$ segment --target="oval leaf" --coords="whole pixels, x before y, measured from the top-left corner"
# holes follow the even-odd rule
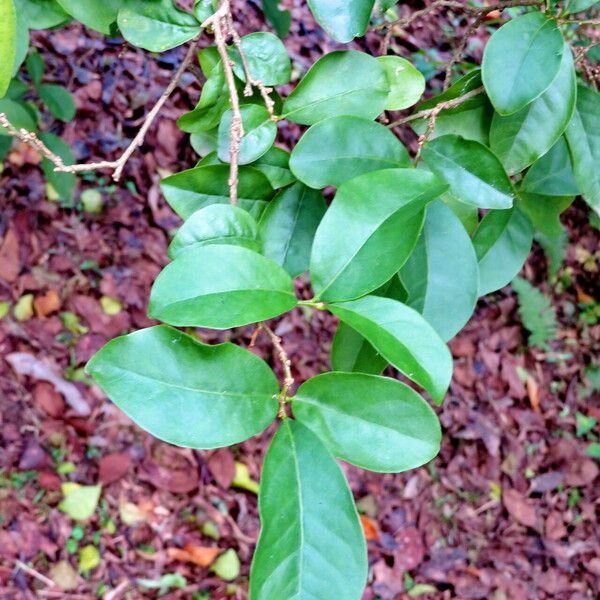
[[[70,15],[82,23],[87,27],[106,35],[111,35],[111,26],[117,19],[118,10],[125,4],[124,0],[87,0],[85,3],[80,0],[57,0],[61,7]]]
[[[227,329],[269,319],[288,311],[296,305],[293,282],[288,274],[278,265],[257,253],[242,247],[229,245],[209,245],[192,249],[179,256],[160,273],[152,288],[148,313],[152,317],[175,326],[192,326],[216,329]]]
[[[327,118],[340,115],[349,115],[373,119],[383,112],[389,93],[389,89],[384,71],[377,59],[359,51],[336,51],[325,55],[316,62],[285,101],[283,110],[285,118],[298,123],[310,125]]]
[[[65,122],[71,122],[75,116],[76,112],[75,102],[73,97],[66,88],[60,85],[50,84],[42,84],[37,88],[40,98],[47,107],[54,117]]]
[[[398,56],[387,55],[379,57],[378,60],[383,67],[390,90],[385,108],[385,110],[402,110],[414,105],[420,99],[425,89],[426,82],[424,77],[421,72],[417,69],[407,60]]]
[[[479,142],[464,139],[455,135],[446,135],[430,141],[423,147],[422,155],[428,167],[450,185],[450,190],[457,200],[483,208],[511,208],[514,197],[514,189],[499,159],[487,148]]]
[[[338,116],[320,122],[309,129],[293,149],[290,160],[290,168],[296,177],[310,187],[323,188],[329,185],[338,186],[347,180],[370,171],[410,166],[410,160],[407,150],[391,131],[381,124],[358,117]]]
[[[299,182],[280,192],[266,208],[260,222],[260,230],[263,243],[263,254],[284,268],[294,278],[309,269],[310,252],[316,230],[326,210],[324,198],[320,192],[309,188]]]
[[[569,46],[565,44],[560,68],[556,77],[548,89],[540,96],[520,111],[509,116],[502,116],[496,113],[493,118],[490,133],[490,145],[495,154],[499,157],[508,173],[512,175],[519,173],[547,152],[555,144],[566,128],[573,114],[576,98],[576,80],[572,54]]]
[[[177,9],[171,0],[155,0],[151,2],[136,2],[134,6],[121,8],[118,13],[117,22],[123,37],[131,44],[153,52],[162,52],[181,45],[197,36],[202,28],[194,16],[186,12]]]
[[[574,172],[575,179],[583,197],[590,206],[600,215],[600,134],[600,93],[579,85],[576,109],[575,113],[566,131],[566,136]]]
[[[425,206],[448,188],[429,172],[410,169],[390,169],[366,174],[351,180],[341,186],[317,230],[312,250],[310,269],[312,286],[316,297],[328,301],[353,299],[372,291],[387,281],[397,272],[413,250],[422,227]]]
[[[48,29],[64,23],[69,20],[69,17],[55,0],[18,0],[20,16],[29,29]],[[0,14],[6,15],[6,11],[0,10]],[[0,55],[5,56],[1,51]]]
[[[408,293],[407,304],[422,314],[444,340],[449,340],[464,326],[473,313],[478,297],[479,282],[477,258],[470,237],[460,221],[444,203],[438,200],[432,203],[427,207],[424,227],[414,251],[400,271],[400,277]]]
[[[366,583],[367,571],[367,556],[364,536],[349,487],[340,468],[323,444],[311,431],[296,421],[285,419],[274,437],[265,459],[261,480],[259,502],[261,533],[252,564],[250,580],[250,596],[252,600],[266,600],[300,598],[342,598],[346,600],[360,600]]]
[[[447,347],[436,332],[417,311],[395,300],[376,296],[366,296],[354,301],[327,305],[327,309],[366,338],[375,348],[384,357],[402,373],[426,389],[437,403],[441,402],[448,388],[452,374],[452,357]]]
[[[196,211],[206,206],[214,204],[230,204],[228,179],[230,170],[228,165],[210,165],[191,169],[169,176],[161,181],[161,188],[166,200],[173,209],[181,218],[186,219]],[[238,205],[252,215],[255,219],[259,218],[266,205],[266,201],[272,196],[273,190],[267,178],[260,172],[250,167],[239,168],[238,177]]]
[[[293,401],[294,416],[317,435],[333,455],[354,465],[377,472],[402,472],[422,465],[434,458],[439,451],[441,436],[440,424],[433,410],[416,392],[406,385],[394,379],[359,373],[333,373],[323,374],[308,380],[301,385]]]
[[[508,115],[519,111],[543,93],[550,85],[558,72],[564,45],[562,36],[555,20],[546,17],[543,13],[536,11],[512,19],[493,34],[485,49],[482,64],[482,77],[485,88],[496,111],[502,115]]]
[[[331,361],[332,369],[336,371],[347,372],[356,372],[377,375],[383,371],[389,362],[361,335],[343,322],[340,322],[337,328],[332,342],[331,353]]]
[[[0,61],[0,99],[5,95],[11,80],[16,51],[16,12],[13,0],[0,0],[0,13],[3,17],[0,21],[0,57],[2,57]]]
[[[518,273],[522,267],[531,248],[533,237],[533,230],[530,222],[526,215],[517,208],[509,210],[490,211],[481,222],[473,237],[473,243],[479,263],[480,280],[479,295],[485,295],[501,288],[508,284]]]
[[[215,204],[206,207],[194,213],[179,229],[169,247],[168,254],[171,260],[192,249],[207,245],[216,244],[241,246],[259,252],[261,248],[258,231],[258,226],[255,220],[244,210],[234,206]]]
[[[156,326],[114,339],[104,346],[89,362],[86,369],[115,404],[142,428],[160,439],[179,446],[194,448],[215,448],[238,443],[261,432],[275,419],[278,404],[274,398],[279,388],[276,379],[268,365],[251,352],[229,343],[212,346],[201,344],[192,337],[166,326]]]
[[[330,36],[339,42],[346,43],[357,37],[364,35],[369,23],[375,0],[308,0],[309,6],[316,20]]]
[[[295,177],[291,172],[289,168],[289,162],[290,154],[281,148],[275,147],[271,147],[268,151],[255,162],[252,165],[253,168],[263,173],[268,179],[274,189],[282,188],[296,181]]]
[[[240,112],[242,119],[244,134],[240,142],[238,159],[241,166],[255,161],[265,154],[274,143],[277,133],[277,125],[271,118],[265,106],[250,104],[241,107]],[[225,162],[230,162],[232,110],[228,110],[223,114],[218,131],[218,157]]]
[[[291,62],[285,47],[279,38],[270,32],[255,32],[241,38],[241,46],[246,58],[249,70],[253,79],[262,82],[265,86],[284,85],[289,83],[291,75]],[[240,80],[245,81],[246,76],[238,50],[234,48],[230,51],[234,62],[234,72]]]

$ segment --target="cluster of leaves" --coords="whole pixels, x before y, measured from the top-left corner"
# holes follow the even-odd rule
[[[240,99],[243,136],[238,149],[229,138],[234,113],[223,54],[213,47],[198,53],[206,81],[197,108],[178,119],[202,158],[195,167],[162,179],[164,198],[184,221],[169,247],[170,262],[153,283],[148,315],[164,323],[110,341],[86,367],[109,397],[140,426],[162,440],[185,447],[206,449],[236,444],[264,431],[279,416],[282,420],[267,452],[260,487],[261,534],[252,567],[250,592],[253,599],[328,597],[360,598],[368,574],[365,541],[350,490],[335,458],[377,472],[401,472],[429,462],[440,449],[440,423],[427,401],[409,385],[381,374],[390,364],[438,404],[443,400],[452,376],[452,359],[446,343],[468,322],[478,298],[506,286],[517,275],[528,254],[536,231],[550,239],[562,233],[558,214],[580,193],[595,211],[600,211],[600,99],[598,93],[577,83],[573,54],[555,18],[536,9],[516,17],[495,32],[486,48],[482,68],[470,71],[443,93],[416,106],[419,111],[434,109],[434,121],[412,120],[415,132],[424,134],[417,164],[391,130],[375,120],[384,112],[407,109],[420,101],[425,85],[423,77],[407,60],[394,56],[375,58],[357,50],[331,52],[317,61],[285,99],[273,90],[274,115],[260,94],[244,95],[246,74],[267,87],[289,84],[292,65],[281,39],[265,31],[243,37],[239,48],[228,48]],[[229,329],[278,317],[297,307],[331,312],[340,322],[332,348],[332,371],[303,382],[291,398],[287,381],[281,389],[271,368],[253,353],[234,344],[206,345],[175,327]],[[170,0],[90,2],[52,1],[47,4],[110,36],[118,30],[129,42],[153,51],[162,51],[195,38],[215,7],[213,1],[197,0],[193,14],[176,9]],[[375,0],[308,0],[316,19],[338,41],[346,42],[366,32]],[[279,122],[286,120],[309,127],[290,154],[274,146]],[[308,270],[314,294],[312,300],[299,300],[294,293],[294,279]],[[280,32],[289,26],[288,15],[274,3],[263,3]],[[322,189],[335,187],[334,200],[327,207]],[[237,180],[237,204],[232,206],[229,184]]]

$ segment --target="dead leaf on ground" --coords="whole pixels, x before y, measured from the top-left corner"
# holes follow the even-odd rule
[[[514,489],[503,490],[502,498],[504,505],[509,514],[518,522],[523,525],[534,528],[537,522],[536,511],[526,498]]]
[[[15,281],[20,273],[21,267],[19,241],[17,236],[13,229],[8,229],[0,246],[0,277],[11,283]]]
[[[207,547],[197,546],[190,544],[186,544],[183,549],[177,548],[167,548],[167,554],[171,560],[178,560],[184,562],[189,562],[197,565],[201,567],[208,567],[213,563],[222,550],[217,547]]]
[[[38,296],[35,298],[33,303],[36,316],[39,317],[45,317],[60,310],[61,306],[61,301],[58,292],[52,289],[47,291],[44,295]]]
[[[207,462],[207,466],[211,474],[219,486],[225,489],[229,488],[236,474],[236,468],[233,456],[229,448],[221,448],[212,453]]]
[[[379,541],[380,536],[377,524],[374,520],[363,514],[360,514],[360,519],[363,529],[366,541]]]
[[[114,453],[105,456],[100,459],[99,466],[99,479],[102,484],[106,485],[119,480],[127,473],[131,465],[131,457],[125,453]]]

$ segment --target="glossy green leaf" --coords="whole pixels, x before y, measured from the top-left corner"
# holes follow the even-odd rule
[[[244,134],[240,142],[238,160],[241,165],[248,164],[255,161],[265,154],[274,143],[277,133],[277,124],[271,119],[266,107],[251,104],[240,107],[240,112],[242,119]],[[230,162],[231,126],[233,112],[229,110],[223,114],[218,131],[218,157],[225,162]]]
[[[14,61],[12,67],[12,76],[16,77],[24,61],[25,61],[30,44],[30,37],[29,30],[21,13],[17,12],[16,17],[15,44]]]
[[[479,209],[475,206],[458,201],[448,191],[439,198],[446,204],[458,218],[470,236],[473,234],[479,223]]]
[[[190,169],[165,178],[161,182],[161,188],[168,203],[179,216],[186,220],[193,212],[212,204],[229,204],[229,165],[212,165]],[[239,169],[238,200],[238,205],[249,212],[254,218],[258,220],[273,192],[268,180],[262,173],[250,167],[244,167]]]
[[[473,313],[478,297],[478,263],[470,237],[460,221],[442,201],[438,200],[428,205],[423,230],[413,252],[400,271],[401,280],[408,293],[407,304],[422,314],[444,340],[449,340],[461,330]]]
[[[270,32],[255,32],[241,38],[241,46],[246,58],[249,70],[253,79],[260,81],[266,86],[283,85],[289,83],[291,75],[291,62],[285,47],[279,38]],[[234,48],[230,51],[234,62],[234,72],[240,80],[246,81],[246,76],[238,50]]]
[[[506,286],[520,271],[530,251],[533,239],[533,228],[527,216],[516,207],[509,210],[493,210],[488,213],[481,222],[474,236],[473,241],[479,264],[480,280],[479,294],[483,296]]]
[[[24,102],[12,100],[7,98],[2,98],[0,101],[0,112],[4,113],[13,126],[18,129],[25,129],[28,131],[35,131],[37,127],[37,124],[32,115],[32,113]],[[9,136],[4,127],[0,126],[0,136],[5,135]]]
[[[496,111],[502,115],[509,115],[520,110],[539,96],[549,87],[558,72],[564,47],[563,38],[555,20],[547,17],[543,13],[536,11],[512,19],[494,33],[485,48],[482,65],[482,79],[487,92]]]
[[[366,338],[386,360],[410,379],[420,385],[429,392],[435,402],[440,403],[448,388],[452,374],[452,357],[447,347],[433,328],[418,312],[396,300],[375,296],[366,296],[357,300],[326,305],[327,309]]]
[[[176,326],[192,326],[216,329],[227,329],[270,319],[292,309],[296,304],[292,279],[283,269],[272,261],[253,251],[243,247],[230,245],[206,245],[191,249],[180,255],[160,273],[152,288],[148,312],[151,317]]]
[[[83,3],[82,0],[57,0],[63,10],[86,26],[94,30],[107,35],[111,35],[111,25],[116,22],[118,13],[120,8],[125,5],[125,0],[87,0]],[[140,1],[136,4],[142,4]]]
[[[561,236],[564,232],[564,228],[560,221],[560,215],[574,202],[574,196],[563,197],[559,196],[545,196],[541,195],[524,193],[523,192],[519,194],[519,207],[526,213],[535,229],[548,238],[557,237]]]
[[[404,263],[414,248],[423,223],[425,206],[448,188],[430,173],[409,169],[388,169],[363,175],[347,182],[340,187],[317,231],[312,249],[310,269],[312,286],[316,297],[326,301],[349,300],[371,292],[390,279]]]
[[[55,0],[16,0],[15,3],[17,9],[24,21],[27,27],[34,30],[51,28],[66,22],[70,17],[61,7],[59,3]],[[6,14],[0,10],[0,14]]]
[[[279,0],[262,0],[262,5],[263,11],[268,20],[276,31],[279,36],[283,38],[288,34],[291,24],[291,11],[281,9]]]
[[[563,135],[549,151],[531,166],[526,175],[520,189],[529,193],[551,196],[566,196],[579,194],[579,189],[576,183],[568,147],[566,140]]]
[[[311,127],[294,147],[290,160],[290,168],[296,177],[310,187],[321,188],[331,185],[338,186],[344,182],[357,176],[372,171],[410,166],[410,158],[406,149],[394,134],[385,126],[359,117],[339,116],[322,121]]]
[[[360,600],[366,583],[368,565],[365,539],[349,487],[340,468],[324,445],[312,432],[297,421],[286,419],[281,424],[271,443],[264,462],[259,495],[259,509],[262,528],[250,573],[250,596],[251,600],[299,599],[329,599]]]
[[[41,83],[44,72],[45,66],[44,60],[41,54],[37,50],[33,50],[28,55],[26,61],[26,65],[28,73],[34,86],[38,87]]]
[[[279,189],[297,181],[295,177],[289,169],[289,164],[290,154],[281,148],[275,147],[271,147],[268,151],[255,162],[251,166],[255,169],[263,173],[268,179],[274,189]]]
[[[13,65],[15,61],[16,49],[16,34],[17,20],[15,6],[12,0],[0,0],[0,14],[3,16],[0,20],[0,99],[4,96],[9,86],[13,71]]]
[[[218,6],[217,0],[195,0],[194,3],[193,13],[199,23],[203,23],[205,21],[215,13]]]
[[[407,60],[398,56],[389,55],[379,57],[378,60],[383,67],[390,90],[385,110],[402,110],[407,108],[416,104],[423,94],[426,84],[425,79],[421,72],[417,69]]]
[[[154,0],[150,2],[126,2],[124,7],[118,11],[117,23],[124,38],[131,44],[153,52],[162,52],[178,46],[194,38],[200,33],[201,27],[196,18],[192,15],[176,8],[172,0]]]
[[[381,374],[388,364],[388,362],[362,335],[343,322],[340,322],[337,328],[332,342],[331,353],[331,360],[332,370],[346,372],[354,372],[371,374],[376,375]]]
[[[52,84],[41,84],[38,88],[38,92],[41,100],[47,107],[54,117],[65,122],[71,122],[75,116],[76,108],[74,98],[66,88],[60,85]]]
[[[375,0],[308,0],[308,4],[316,20],[330,36],[339,42],[346,43],[357,37],[364,36],[369,23]]]
[[[199,448],[214,448],[238,443],[264,430],[276,417],[278,384],[272,371],[259,357],[244,349],[229,343],[212,346],[201,344],[192,337],[166,326],[156,326],[114,339],[104,346],[87,364],[86,369],[115,404],[142,428],[161,440],[184,447]]]
[[[514,189],[499,159],[487,148],[479,142],[464,139],[454,135],[446,135],[430,141],[423,147],[422,155],[428,167],[449,184],[451,192],[457,200],[482,208],[511,208],[514,197]]]
[[[169,247],[168,254],[172,260],[184,253],[199,247],[214,244],[243,246],[259,253],[261,247],[257,223],[245,210],[231,205],[214,204],[197,211],[190,216],[177,232]]]
[[[218,129],[216,128],[209,131],[199,131],[190,135],[190,143],[195,152],[201,157],[204,157],[212,153],[216,154],[218,139]]]
[[[389,89],[385,73],[378,60],[363,52],[348,50],[328,53],[316,62],[285,101],[283,109],[285,118],[298,123],[311,125],[329,117],[345,115],[374,119],[383,112],[388,100]]]
[[[579,86],[575,113],[566,131],[566,138],[568,145],[576,183],[583,197],[596,213],[600,215],[600,94],[586,87]]]
[[[301,385],[293,401],[294,417],[316,434],[333,455],[354,465],[377,472],[401,472],[421,466],[434,458],[439,451],[441,436],[440,424],[433,410],[414,390],[397,380],[368,374],[329,372],[310,379]]]
[[[48,159],[44,158],[41,163],[41,167],[47,180],[58,194],[61,200],[65,202],[72,200],[73,194],[76,184],[76,176],[72,173],[55,172],[55,165]],[[61,157],[66,165],[75,163],[73,154],[69,145],[60,138],[48,132],[41,132],[38,136],[47,147],[57,155]]]
[[[564,132],[573,114],[576,100],[576,80],[572,54],[569,46],[565,44],[560,68],[554,80],[545,92],[521,110],[509,116],[502,116],[496,113],[493,118],[490,133],[490,147],[500,159],[509,175],[517,174],[548,152]]]
[[[260,231],[263,242],[263,254],[284,268],[294,278],[309,269],[311,247],[316,230],[326,210],[326,205],[321,192],[307,187],[298,181],[293,185],[283,190],[268,204],[261,218],[260,225]]]
[[[584,11],[599,3],[599,0],[566,0],[564,4],[565,4],[565,9],[572,14]]]

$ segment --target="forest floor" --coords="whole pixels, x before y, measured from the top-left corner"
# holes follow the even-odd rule
[[[105,207],[98,215],[48,201],[37,157],[25,147],[15,147],[0,174],[0,300],[14,304],[25,294],[34,294],[34,316],[19,322],[10,311],[0,324],[0,598],[150,598],[159,593],[140,584],[140,578],[165,584],[166,598],[204,599],[245,598],[250,559],[259,530],[255,486],[234,478],[236,466],[245,465],[252,481],[259,480],[262,458],[272,431],[230,449],[202,453],[173,447],[147,436],[83,378],[82,366],[106,342],[115,336],[153,323],[144,315],[151,283],[165,263],[169,236],[179,223],[161,196],[158,177],[194,165],[194,153],[173,120],[196,103],[200,85],[190,72],[127,167],[122,185],[99,174],[80,178],[79,190],[99,190]],[[519,600],[555,598],[574,600],[597,598],[600,588],[598,463],[585,453],[600,434],[600,382],[590,364],[597,360],[600,341],[599,232],[588,225],[584,206],[577,202],[564,216],[570,237],[566,260],[555,282],[549,284],[545,257],[537,245],[523,274],[552,297],[560,329],[548,352],[529,348],[510,287],[480,302],[471,323],[450,344],[455,360],[455,377],[439,414],[444,430],[441,454],[427,466],[401,475],[379,475],[343,465],[362,514],[369,550],[370,577],[364,600],[405,598]],[[155,58],[72,25],[62,30],[35,33],[32,42],[47,60],[47,81],[66,84],[77,99],[76,121],[65,125],[45,121],[72,146],[79,162],[114,157],[129,141],[182,58],[181,48]],[[298,383],[327,369],[334,317],[297,310],[274,323],[291,358]],[[392,50],[419,63],[436,86],[450,52],[449,35],[460,36],[468,23],[447,13],[429,16],[392,41]],[[304,70],[322,53],[335,48],[303,8],[295,8],[293,31],[285,42],[298,69]],[[63,483],[103,484],[97,514],[81,527],[58,508]],[[225,581],[207,566],[217,554],[209,548],[232,549],[241,560],[241,571],[233,581]],[[89,417],[79,415],[46,379],[48,370],[73,385],[92,411]],[[254,2],[237,12],[242,32],[267,29]],[[17,375],[6,357],[25,352],[37,367],[34,376]],[[82,547],[99,548],[99,564],[83,576],[76,573]],[[239,328],[228,338],[248,346],[253,328]],[[479,61],[484,37],[476,37],[467,49],[471,60]],[[282,130],[279,141],[284,146],[301,133],[297,125]],[[254,350],[272,363],[271,348],[260,336]],[[381,40],[372,34],[359,43],[375,52]],[[67,594],[50,585],[50,576],[73,588]],[[213,332],[200,332],[206,341],[221,339]],[[406,133],[405,142],[415,144],[413,133]]]

